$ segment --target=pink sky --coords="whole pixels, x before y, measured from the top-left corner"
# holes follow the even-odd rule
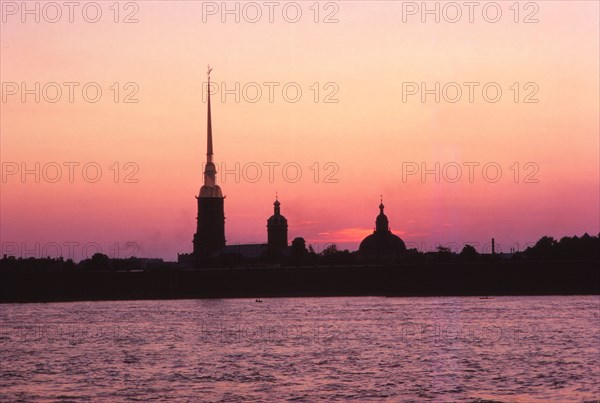
[[[232,94],[223,101],[220,92],[213,96],[213,128],[216,166],[234,170],[238,162],[240,177],[217,175],[225,196],[226,234],[228,244],[266,241],[266,224],[277,191],[289,224],[289,240],[301,235],[318,250],[331,241],[352,250],[373,228],[381,193],[392,230],[410,246],[429,250],[440,244],[475,244],[481,252],[493,236],[503,249],[522,248],[544,235],[559,237],[599,232],[599,36],[598,3],[586,1],[536,2],[538,9],[520,9],[520,22],[533,11],[538,23],[514,23],[513,2],[500,2],[503,16],[498,23],[486,22],[478,8],[469,24],[466,13],[458,23],[421,21],[420,15],[402,17],[406,2],[344,2],[320,3],[319,23],[314,22],[313,2],[299,2],[303,15],[297,23],[287,22],[276,7],[273,24],[268,22],[268,8],[262,7],[263,19],[257,23],[245,22],[255,14],[241,14],[237,24],[230,15],[224,24],[220,14],[203,16],[204,1],[140,1],[120,10],[119,21],[134,10],[138,23],[115,23],[111,2],[99,2],[103,15],[98,23],[87,23],[78,9],[71,24],[65,7],[61,21],[50,23],[54,11],[40,9],[40,23],[28,15],[26,21],[3,1],[0,34],[2,97],[0,130],[3,177],[0,203],[2,251],[23,255],[55,254],[52,245],[59,244],[66,255],[71,243],[76,260],[98,247],[112,256],[116,246],[126,257],[128,241],[137,244],[137,255],[175,260],[178,252],[189,252],[195,227],[195,196],[201,184],[206,140],[206,105],[202,93],[207,63],[214,67],[212,81],[232,88],[258,82],[263,92],[257,103],[248,102],[253,90],[236,102]],[[472,104],[466,91],[456,104],[413,95],[403,102],[402,90],[405,82],[435,84],[479,82]],[[34,101],[34,96],[9,95],[10,83],[26,82],[28,88],[57,81],[64,92],[58,102]],[[433,169],[436,163],[452,177],[455,164],[462,167],[462,179],[454,183],[428,175],[423,182],[419,174],[402,177],[407,165]],[[9,174],[13,167],[34,169],[39,162],[41,175],[54,176],[54,164],[64,167],[57,183]],[[504,93],[497,103],[486,102],[480,88],[487,82],[497,83]],[[97,104],[85,101],[80,88],[92,81],[104,91]],[[298,102],[287,102],[280,89],[291,82],[303,89]],[[87,183],[80,168],[96,164],[103,170],[98,182]],[[285,181],[281,168],[288,163],[302,168],[298,182]],[[487,164],[502,167],[498,182],[486,181],[480,169]],[[528,81],[537,85],[536,103],[523,103]],[[135,82],[137,103],[122,102],[135,86],[124,88],[127,82]],[[79,82],[71,103],[64,82]],[[279,83],[270,103],[265,82]],[[263,177],[252,183],[256,165],[263,167]],[[72,184],[65,163],[76,162]],[[471,184],[466,163],[477,162]],[[335,87],[337,103],[323,102]],[[124,178],[136,168],[135,183],[125,183]],[[278,163],[269,182],[267,163]],[[515,82],[520,83],[519,102],[513,100]],[[523,183],[536,166],[535,183]],[[332,11],[338,23],[321,22]],[[315,82],[320,84],[318,103],[313,100]],[[326,183],[325,176],[335,170],[335,183]],[[113,100],[115,82],[120,84],[117,104]],[[115,184],[115,162],[119,163],[119,178]],[[515,184],[515,164],[519,162],[519,178]],[[56,94],[47,86],[49,99]]]

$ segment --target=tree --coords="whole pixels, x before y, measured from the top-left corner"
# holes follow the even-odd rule
[[[100,253],[95,253],[89,261],[89,267],[93,269],[105,269],[109,267],[110,261],[109,257],[107,255]]]
[[[459,255],[461,259],[468,260],[472,260],[476,259],[479,255],[479,254],[473,246],[466,243]]]
[[[557,242],[553,237],[549,236],[544,236],[536,243],[535,248],[544,249],[549,249],[556,245],[558,243]]]
[[[453,257],[453,254],[450,248],[440,245],[436,248],[435,257],[435,259],[439,261],[446,262],[450,261]]]
[[[72,259],[70,258],[63,263],[63,269],[66,270],[72,270],[76,269],[76,265]]]
[[[527,248],[526,254],[529,258],[538,259],[550,259],[554,258],[557,253],[557,247],[558,243],[553,237],[549,236],[542,236],[533,247]]]
[[[325,257],[337,254],[339,251],[336,244],[332,244],[328,246],[321,252],[321,254],[324,258]]]

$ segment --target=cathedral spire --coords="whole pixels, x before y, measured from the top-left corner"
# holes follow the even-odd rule
[[[208,96],[207,120],[207,163],[213,162],[213,154],[212,133],[211,113],[210,94],[211,89],[210,84],[210,74],[213,69],[208,66],[207,74],[208,76],[207,94]]]
[[[220,187],[216,183],[216,175],[217,173],[216,166],[213,160],[213,149],[212,126],[211,112],[210,95],[211,91],[210,82],[210,74],[213,69],[208,66],[207,74],[208,76],[208,82],[207,93],[208,97],[207,114],[207,159],[204,171],[204,184],[201,188],[199,197],[223,197]]]

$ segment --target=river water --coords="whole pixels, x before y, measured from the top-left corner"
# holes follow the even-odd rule
[[[500,401],[504,402],[593,401],[600,399],[600,296],[545,296],[541,297],[499,297],[484,299],[477,297],[402,298],[373,297],[264,299],[262,303],[251,299],[89,302],[0,305],[0,402],[27,401],[329,401]]]

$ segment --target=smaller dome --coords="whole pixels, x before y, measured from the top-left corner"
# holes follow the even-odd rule
[[[280,205],[281,203],[279,202],[277,196],[276,199],[274,203],[274,213],[267,221],[267,226],[286,226],[287,228],[287,219],[283,216],[280,213]]]
[[[389,222],[387,216],[383,214],[379,214],[376,218],[376,231],[383,232],[389,232]]]
[[[274,215],[269,218],[268,219],[268,225],[287,225],[287,220],[284,216],[280,215]]]

